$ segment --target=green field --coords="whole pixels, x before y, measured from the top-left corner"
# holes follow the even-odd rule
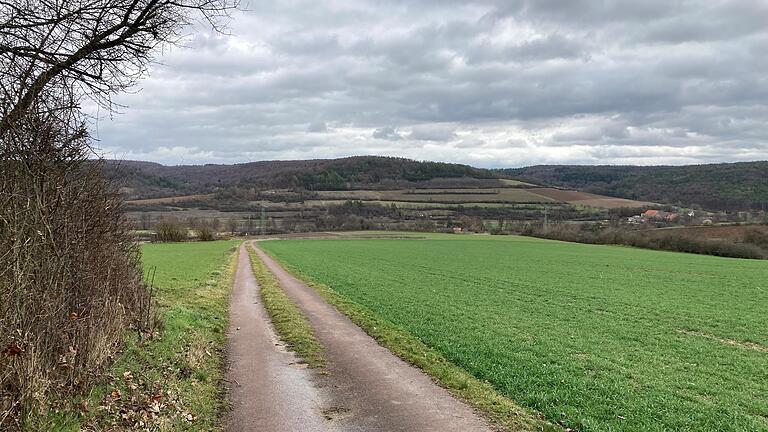
[[[142,259],[146,273],[154,275],[154,293],[159,321],[156,334],[151,338],[140,338],[132,331],[121,354],[104,377],[105,382],[97,386],[81,400],[70,401],[78,407],[49,415],[28,426],[29,430],[52,431],[105,430],[163,430],[206,431],[219,430],[225,407],[223,396],[223,357],[227,320],[227,307],[233,272],[236,241],[147,244],[142,247]]]
[[[115,364],[116,376],[129,369],[136,377],[142,377],[153,392],[163,391],[167,408],[159,412],[154,426],[167,430],[208,431],[218,428],[225,408],[221,395],[223,390],[223,353],[226,333],[228,301],[234,267],[233,259],[238,241],[217,241],[161,244],[149,244],[142,247],[143,262],[147,273],[153,272],[157,298],[162,324],[158,339],[141,345],[130,344],[125,356]],[[130,394],[130,390],[124,389],[123,394]]]
[[[373,239],[263,241],[261,247],[304,276],[325,285],[420,340],[481,380],[488,380],[498,391],[525,406],[541,411],[550,420],[578,430],[638,431],[687,430],[768,430],[768,262],[662,252],[619,247],[585,245],[516,237],[430,235],[427,239]]]

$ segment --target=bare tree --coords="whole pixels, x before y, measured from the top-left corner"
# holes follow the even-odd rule
[[[187,240],[188,236],[188,228],[181,223],[176,218],[172,217],[172,218],[165,219],[156,224],[155,229],[155,240],[161,242],[179,242]]]
[[[230,217],[227,221],[227,227],[230,234],[234,236],[235,235],[239,225],[239,220],[233,217]]]
[[[151,301],[142,285],[138,251],[129,234],[115,186],[106,182],[94,157],[80,104],[87,97],[112,110],[111,97],[135,84],[163,45],[183,40],[183,28],[199,20],[218,31],[237,0],[0,0],[0,173],[0,289],[0,430],[19,428],[25,418],[45,406],[52,391],[83,389],[116,352],[123,334],[132,324],[142,328],[150,318],[144,313]]]
[[[198,240],[203,241],[212,241],[216,239],[216,234],[212,227],[212,225],[207,219],[203,219],[200,223],[196,231]]]
[[[151,220],[152,222],[151,214],[147,212],[143,212],[140,217],[141,224],[141,228],[139,229],[145,230],[149,230],[151,226]]]
[[[12,0],[0,2],[0,94],[2,98],[0,128],[0,136],[32,108],[35,101],[47,94],[36,108],[57,111],[75,108],[80,97],[86,95],[108,108],[112,108],[111,96],[132,86],[143,76],[149,63],[163,44],[180,42],[183,28],[197,21],[208,23],[214,30],[220,30],[229,12],[238,5],[239,0]]]

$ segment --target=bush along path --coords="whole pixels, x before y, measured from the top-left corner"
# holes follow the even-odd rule
[[[261,262],[254,265],[255,278],[243,246],[230,308],[230,397],[233,405],[227,428],[232,431],[260,430],[267,431],[292,430],[323,431],[488,431],[495,429],[470,407],[456,399],[446,390],[436,385],[428,375],[397,357],[377,342],[305,284],[287,273],[275,261],[258,249],[255,253]],[[319,341],[323,367],[311,368],[291,353],[278,340],[258,291],[257,279],[268,284],[277,281],[287,297],[297,306],[313,330],[307,337]],[[522,429],[535,430],[540,428],[533,422]],[[286,342],[295,347],[300,343],[294,340]]]
[[[143,266],[154,276],[154,295],[157,303],[159,323],[153,335],[131,332],[114,363],[100,378],[100,383],[85,395],[62,401],[60,406],[44,416],[36,416],[25,425],[24,431],[144,431],[148,430],[179,431],[219,431],[226,410],[224,394],[224,355],[228,300],[236,263],[237,241],[217,241],[142,245]]]

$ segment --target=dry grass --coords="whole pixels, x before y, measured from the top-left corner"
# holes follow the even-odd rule
[[[139,325],[147,326],[151,320],[149,295],[142,282],[138,251],[124,222],[115,189],[104,182],[99,165],[87,161],[87,146],[63,130],[45,122],[30,121],[25,127],[4,136],[0,157],[2,173],[0,183],[0,430],[18,429],[24,420],[43,411],[60,396],[85,391],[111,360],[129,327]]]

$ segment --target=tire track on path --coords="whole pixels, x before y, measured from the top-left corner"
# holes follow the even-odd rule
[[[306,315],[315,331],[318,341],[323,345],[327,366],[322,374],[314,371],[302,371],[312,375],[306,382],[313,384],[320,397],[318,401],[323,407],[320,411],[326,423],[342,431],[397,431],[484,432],[493,430],[472,408],[454,398],[419,369],[405,362],[380,345],[345,316],[323,300],[313,289],[291,275],[256,246],[258,256],[275,276],[286,293]],[[312,429],[261,429],[264,430],[308,430]]]
[[[240,248],[235,281],[230,300],[230,325],[228,335],[228,368],[227,375],[229,383],[228,395],[233,407],[226,417],[226,430],[235,432],[244,431],[274,432],[281,431],[332,432],[341,431],[337,424],[328,421],[323,414],[324,407],[328,406],[329,398],[323,388],[315,383],[313,372],[308,369],[299,367],[300,362],[294,353],[287,351],[276,336],[268,315],[261,302],[256,281],[253,275],[247,250],[244,243]]]

